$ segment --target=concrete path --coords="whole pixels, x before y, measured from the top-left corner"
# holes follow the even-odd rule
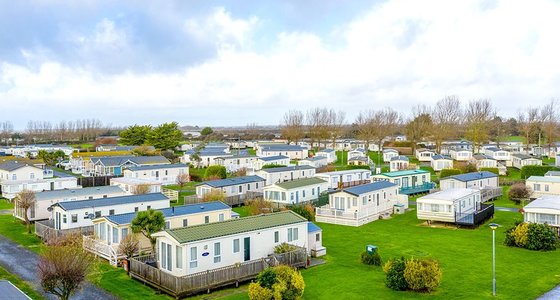
[[[539,300],[555,300],[560,299],[560,285],[559,285],[543,295],[536,299]]]
[[[495,207],[495,210],[498,211],[515,212],[519,212],[519,208],[515,208],[501,207]]]
[[[41,292],[48,299],[58,299],[52,295],[42,292],[42,290],[38,276],[36,266],[38,265],[39,257],[38,255],[11,241],[0,235],[0,265],[11,273],[30,283],[35,290]],[[81,290],[77,291],[71,298],[73,300],[92,300],[119,299],[88,282],[83,285]]]

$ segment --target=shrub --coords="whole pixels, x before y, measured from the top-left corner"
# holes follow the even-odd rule
[[[225,179],[227,176],[227,172],[225,167],[224,166],[214,165],[212,166],[210,166],[206,169],[205,176],[203,177],[208,178],[212,176],[216,176],[220,178],[221,179]]]
[[[382,262],[380,254],[377,251],[372,254],[366,251],[365,251],[361,253],[361,262],[364,264],[369,265],[380,266]]]
[[[404,276],[408,285],[411,290],[423,292],[430,292],[436,289],[440,283],[442,274],[439,263],[435,260],[427,259],[418,260],[413,258],[406,261],[405,265]]]
[[[468,162],[462,165],[461,165],[460,169],[462,173],[466,173],[477,172],[477,168],[475,164]]]
[[[315,221],[315,211],[312,205],[308,203],[306,203],[308,204],[291,206],[290,209],[294,212],[307,219],[307,220],[312,222]]]
[[[279,168],[277,167],[286,167],[286,165],[272,164],[266,164],[262,166],[262,169]]]
[[[218,189],[213,189],[209,192],[205,193],[202,197],[202,202],[218,201],[222,201],[225,200],[226,194],[222,190]]]
[[[515,240],[515,239],[512,233],[516,229],[519,224],[523,223],[523,222],[518,220],[516,222],[515,220],[514,226],[509,228],[505,231],[505,237],[504,244],[507,246],[513,247],[517,246]]]
[[[497,168],[481,168],[480,171],[487,171],[493,173],[497,175],[499,175],[499,169]]]
[[[258,274],[257,278],[257,282],[260,286],[265,288],[272,289],[272,288],[274,284],[277,280],[277,276],[273,269],[269,268],[265,269],[265,270]]]
[[[543,165],[544,166],[530,165],[528,166],[523,166],[521,169],[521,173],[520,171],[521,178],[525,179],[530,177],[531,176],[544,176],[546,172],[553,170],[560,170],[560,169],[557,168],[553,166]]]
[[[252,300],[268,300],[273,299],[273,293],[271,289],[262,287],[259,283],[253,282],[249,284],[248,292],[249,298]]]
[[[305,284],[300,272],[295,269],[285,265],[281,265],[262,271],[257,277],[257,282],[254,282],[249,285],[249,295],[250,299],[260,300],[281,299],[290,300],[301,299],[305,288]]]
[[[456,175],[461,174],[461,170],[457,169],[443,169],[440,171],[440,175],[439,178],[443,178]]]
[[[531,193],[531,189],[523,183],[521,182],[517,182],[511,186],[508,192],[508,197],[512,200],[518,202],[523,199],[527,199],[529,198]]]
[[[404,276],[405,267],[406,267],[404,257],[399,259],[392,259],[384,265],[383,269],[386,275],[386,279],[385,282],[386,286],[394,290],[401,291],[408,289],[408,284]]]
[[[250,216],[263,214],[267,213],[271,213],[274,211],[273,208],[273,203],[269,201],[267,201],[263,199],[251,199],[245,201],[245,205],[248,209],[248,213]]]
[[[284,242],[274,247],[274,253],[276,254],[280,254],[290,252],[295,250],[298,248],[295,246]]]
[[[548,225],[544,224],[538,224],[532,223],[528,226],[527,241],[526,248],[530,250],[541,250],[546,251],[555,250],[557,245],[557,238],[556,234]]]
[[[248,175],[247,174],[247,168],[243,167],[244,168],[240,168],[232,174],[235,177],[239,177]]]
[[[518,225],[510,232],[512,238],[513,238],[514,245],[518,247],[525,248],[527,244],[528,240],[528,236],[529,224],[525,223],[522,223]]]

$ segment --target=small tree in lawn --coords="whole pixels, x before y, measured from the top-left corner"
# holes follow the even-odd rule
[[[189,175],[187,174],[179,174],[178,176],[177,174],[176,181],[177,185],[179,185],[180,189],[179,193],[183,192],[183,188],[189,181]]]
[[[150,192],[151,188],[152,187],[148,184],[141,184],[137,186],[136,187],[133,194],[138,195],[147,194]]]
[[[16,205],[18,208],[23,210],[24,219],[25,221],[28,233],[31,233],[31,230],[30,221],[28,217],[28,213],[29,209],[35,205],[36,201],[36,197],[34,192],[29,190],[23,190],[17,194],[15,198]]]
[[[133,255],[139,251],[139,247],[140,243],[138,239],[135,234],[130,234],[123,238],[120,244],[119,245],[119,251],[125,255],[127,259],[128,258],[132,257]]]
[[[131,224],[131,228],[134,233],[142,233],[145,237],[149,239],[152,247],[152,252],[155,253],[156,239],[152,237],[152,234],[161,231],[165,228],[165,221],[163,213],[160,211],[150,209],[148,210],[139,212],[136,217],[132,220]]]
[[[518,203],[523,200],[528,199],[529,199],[530,196],[532,191],[531,190],[528,186],[521,182],[520,182],[513,184],[510,188],[508,192],[508,196],[511,200],[516,202]]]
[[[72,241],[68,241],[61,239],[54,243],[47,245],[40,258],[38,266],[38,273],[41,286],[45,292],[52,294],[63,300],[69,299],[85,280],[94,265],[94,258],[87,252],[83,250],[80,242]]]

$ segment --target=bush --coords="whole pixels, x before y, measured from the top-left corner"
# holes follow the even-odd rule
[[[557,168],[553,166],[543,165],[544,166],[530,165],[528,166],[522,166],[520,174],[521,178],[525,179],[530,177],[531,176],[544,176],[546,172],[553,170],[560,170],[560,169]]]
[[[269,213],[271,213],[274,211],[272,202],[264,200],[265,199],[251,199],[245,201],[245,205],[248,209],[248,214],[251,216]]]
[[[262,287],[259,283],[253,282],[249,284],[248,292],[249,298],[252,300],[268,300],[273,299],[273,293],[271,289]]]
[[[461,174],[461,170],[457,169],[443,169],[440,172],[440,174],[439,179],[447,177]]]
[[[262,166],[262,169],[279,168],[277,167],[286,167],[286,165],[272,164],[266,164]]]
[[[249,285],[249,299],[261,300],[280,299],[290,300],[301,299],[305,288],[305,284],[300,272],[295,269],[285,265],[281,265],[262,271],[257,277],[257,282],[254,282]],[[263,286],[262,284],[266,285],[267,287]]]
[[[392,259],[384,265],[383,269],[386,275],[385,285],[389,288],[399,291],[403,291],[408,289],[408,284],[404,276],[405,267],[406,267],[404,257],[399,259]]]
[[[260,286],[265,288],[272,289],[272,288],[274,284],[277,280],[277,276],[275,272],[270,268],[265,269],[265,270],[258,274],[257,278],[257,282]]]
[[[213,189],[209,192],[205,193],[202,197],[202,202],[221,201],[225,200],[226,196],[225,192],[219,189]]]
[[[227,176],[227,172],[225,167],[224,166],[214,165],[213,166],[209,166],[206,170],[204,177],[207,178],[211,177],[212,176],[216,176],[221,179],[225,179]]]
[[[527,246],[529,225],[526,223],[522,223],[518,225],[510,232],[512,238],[513,238],[514,245],[518,247],[524,248]]]
[[[364,264],[369,265],[380,266],[382,262],[380,254],[377,251],[372,254],[366,251],[365,251],[361,253],[361,262]]]
[[[523,199],[527,199],[529,198],[531,193],[531,189],[523,183],[521,182],[517,182],[511,186],[508,192],[508,197],[512,200],[518,202]]]
[[[274,247],[274,253],[277,254],[287,253],[288,252],[294,251],[298,248],[295,246],[284,242]]]
[[[347,165],[345,168],[349,170],[358,169],[363,169],[370,170],[370,166],[366,165]]]
[[[244,168],[240,168],[232,174],[235,177],[239,177],[246,176],[247,174],[247,168],[243,167]]]
[[[312,222],[315,221],[315,211],[312,205],[308,203],[306,203],[308,204],[291,206],[290,209],[294,212],[307,219],[307,220]]]
[[[497,168],[482,168],[480,169],[481,173],[483,171],[487,171],[493,173],[497,175],[499,175],[499,169]]]
[[[557,245],[557,238],[556,234],[548,225],[544,224],[538,224],[532,223],[528,226],[527,241],[526,248],[530,250],[539,250],[546,251],[555,250]]]
[[[419,260],[412,258],[414,259],[407,260],[405,264],[404,276],[409,288],[414,291],[425,292],[430,292],[436,289],[440,285],[442,273],[439,264],[436,260],[426,259]]]
[[[478,171],[476,165],[472,163],[468,162],[461,165],[460,169],[462,173],[467,173],[476,172]]]

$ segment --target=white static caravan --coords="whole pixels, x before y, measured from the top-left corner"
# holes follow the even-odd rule
[[[253,169],[257,171],[262,169],[263,166],[268,165],[269,165],[290,166],[290,158],[286,156],[280,155],[280,156],[258,157],[254,164],[254,165]]]
[[[556,195],[546,195],[538,198],[532,201],[527,205],[523,207],[524,215],[524,221],[530,223],[547,224],[550,226],[556,227],[557,232],[560,225],[560,196]]]
[[[371,171],[367,169],[354,169],[350,170],[337,171],[321,173],[316,173],[315,177],[325,180],[329,184],[328,187],[330,189],[336,189],[358,185],[367,183],[371,182]]]
[[[244,168],[249,170],[253,170],[254,166],[258,159],[258,157],[253,155],[245,155],[241,155],[227,156],[214,158],[215,164],[218,165],[224,166],[228,172],[235,172],[239,170]]]
[[[170,229],[156,233],[152,236],[157,237],[158,269],[176,276],[183,276],[234,265],[238,263],[263,259],[274,253],[274,247],[282,243],[287,243],[304,248],[308,251],[308,220],[291,211],[285,211],[276,213],[266,214],[183,228]]]
[[[365,149],[361,148],[357,148],[357,149],[352,150],[347,153],[347,160],[349,160],[353,158],[356,158],[367,157],[367,154]]]
[[[150,209],[159,209],[169,207],[170,203],[169,199],[164,195],[160,193],[151,193],[153,194],[132,195],[97,199],[73,201],[67,201],[59,202],[51,206],[52,212],[51,218],[54,222],[54,229],[61,230],[84,227],[93,225],[92,220],[105,215],[110,215],[142,211]]]
[[[297,145],[275,144],[270,144],[264,145],[258,147],[256,154],[260,157],[271,156],[277,156],[282,155],[287,156],[291,159],[303,159],[308,157],[308,149],[304,147]]]
[[[453,149],[449,151],[449,154],[451,158],[457,161],[468,161],[472,159],[473,153],[471,150],[461,149]]]
[[[503,162],[506,166],[512,166],[511,157],[511,152],[497,148],[498,147],[489,147],[484,150],[484,154],[491,157],[499,162]]]
[[[305,165],[310,166],[316,168],[320,168],[325,166],[328,164],[327,157],[321,156],[316,156],[312,157],[303,159],[298,162],[298,165]]]
[[[319,178],[312,177],[312,178],[299,179],[291,181],[279,183],[267,186],[264,189],[264,200],[288,205],[304,203],[318,199],[321,193],[327,191],[328,187],[328,183],[325,181]]]
[[[125,178],[132,178],[143,179],[158,182],[162,185],[176,184],[176,180],[179,175],[185,174],[189,175],[189,167],[185,164],[163,164],[161,165],[148,165],[136,166],[130,167],[123,172]]]
[[[318,257],[326,255],[326,248],[322,244],[322,229],[312,222],[308,222],[308,244],[309,254],[313,257]]]
[[[200,183],[196,185],[196,194],[198,198],[202,198],[205,194],[210,192],[213,190],[220,190],[224,192],[227,197],[240,195],[244,195],[248,192],[257,192],[261,193],[265,184],[265,180],[258,176],[249,176],[235,177],[223,179],[208,181]]]
[[[399,188],[396,184],[386,181],[379,181],[367,184],[355,186],[338,191],[329,194],[329,204],[316,208],[316,220],[320,222],[351,226],[359,226],[377,220],[382,216],[387,216],[393,213],[395,205],[399,205],[405,209],[408,207],[408,196],[399,194]]]
[[[498,164],[496,160],[491,157],[484,154],[475,154],[471,160],[472,162],[476,164],[477,169],[479,170],[482,168],[498,168]]]
[[[433,193],[419,198],[417,200],[417,218],[421,220],[447,222],[456,223],[456,213],[464,214],[476,212],[480,206],[481,201],[480,190],[476,189],[462,188],[455,188]]]
[[[526,181],[526,185],[531,188],[532,191],[531,198],[536,198],[548,195],[560,195],[560,177],[556,176],[530,176]]]
[[[101,186],[99,187],[91,187],[76,189],[70,189],[39,192],[35,193],[36,200],[35,205],[28,210],[28,218],[30,221],[45,220],[50,218],[51,214],[48,210],[48,208],[56,203],[63,201],[70,201],[94,199],[111,197],[124,196],[125,192],[118,187],[112,186]],[[16,200],[14,211],[14,216],[24,221],[24,210],[18,207]]]
[[[129,195],[136,194],[137,189],[142,186],[148,186],[148,193],[157,193],[161,192],[162,183],[156,181],[147,179],[143,179],[131,177],[116,177],[110,179],[110,186],[116,186],[120,188],[125,191]]]
[[[265,169],[260,170],[256,172],[256,175],[266,180],[266,185],[268,185],[305,178],[309,178],[313,177],[316,173],[316,168],[309,166],[292,166],[290,167],[281,167]]]
[[[475,172],[455,175],[440,179],[440,189],[443,190],[458,188],[475,188],[479,189],[484,188],[498,188],[499,184],[498,175],[491,172],[485,171],[480,172]]]
[[[390,159],[390,164],[389,162],[390,168],[390,172],[392,172],[409,169],[409,161],[408,157],[400,155],[399,156],[395,156]]]
[[[448,169],[453,168],[453,162],[452,158],[449,157],[444,155],[433,155],[431,159],[431,166],[434,170],[438,172],[444,169]]]
[[[327,163],[334,163],[337,161],[337,157],[336,152],[334,149],[322,149],[315,153],[316,156],[322,156],[327,158]]]
[[[437,154],[435,151],[423,148],[419,148],[421,149],[416,149],[415,153],[415,157],[421,162],[430,162],[432,157],[433,156]]]
[[[395,157],[399,156],[399,152],[397,150],[393,149],[383,149],[382,154],[383,152],[383,161],[386,163],[390,162],[393,157]]]
[[[512,166],[518,169],[520,169],[524,166],[534,165],[539,166],[543,165],[542,164],[542,160],[535,157],[530,156],[523,154],[512,154],[511,156]]]

